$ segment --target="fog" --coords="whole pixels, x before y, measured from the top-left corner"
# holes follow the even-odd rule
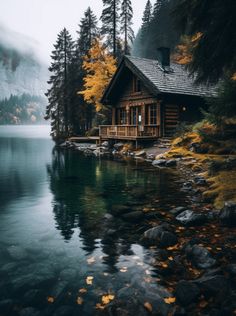
[[[8,0],[6,1],[0,1],[0,19],[1,23],[0,28],[0,40],[10,47],[16,47],[23,52],[34,50],[37,55],[45,62],[49,63],[50,59],[50,55],[58,33],[59,33],[64,26],[70,31],[73,37],[75,37],[79,22],[88,6],[90,6],[99,19],[103,8],[102,4],[102,0],[16,0]],[[136,34],[140,26],[144,8],[147,0],[132,0],[134,12],[133,27]]]

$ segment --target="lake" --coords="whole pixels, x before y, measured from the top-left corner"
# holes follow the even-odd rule
[[[48,126],[0,126],[0,315],[26,316],[31,315],[100,315],[108,302],[118,297],[124,301],[132,289],[132,296],[137,294],[138,304],[142,305],[151,301],[153,306],[169,292],[160,281],[164,278],[158,274],[154,260],[158,250],[145,244],[142,238],[143,232],[152,226],[152,218],[138,222],[125,221],[121,218],[123,205],[134,210],[150,208],[156,211],[165,212],[179,203],[186,203],[184,194],[180,192],[177,172],[160,169],[143,168],[135,162],[125,163],[82,156],[78,151],[58,150],[50,139]],[[146,315],[144,311],[137,309],[136,315]],[[168,306],[162,310],[163,315],[168,312]]]

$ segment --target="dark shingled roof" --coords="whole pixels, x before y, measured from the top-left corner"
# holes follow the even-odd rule
[[[162,68],[160,64],[157,60],[147,59],[137,57],[129,56],[125,56],[125,59],[128,61],[127,66],[129,66],[129,61],[137,70],[137,71],[141,72],[144,77],[156,88],[157,93],[170,93],[186,95],[192,95],[206,97],[212,96],[216,95],[216,88],[212,86],[200,85],[196,85],[194,82],[194,77],[189,75],[184,65],[182,65],[171,63],[170,66],[170,71],[165,72]]]
[[[116,81],[119,77],[119,75],[125,65],[127,67],[136,75],[140,78],[143,83],[147,86],[152,93],[157,94],[165,93],[170,94],[176,94],[192,96],[205,97],[214,97],[217,95],[216,86],[198,85],[194,83],[194,77],[189,74],[184,65],[182,65],[171,63],[169,69],[164,70],[158,60],[147,59],[131,56],[125,56],[122,61],[118,69],[106,90],[102,98],[102,102],[106,102],[113,88]]]

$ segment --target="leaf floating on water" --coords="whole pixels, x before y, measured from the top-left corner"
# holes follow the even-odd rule
[[[151,275],[151,274],[150,270],[145,270],[145,274],[147,275]]]
[[[77,297],[77,300],[76,301],[78,305],[82,305],[84,301],[82,297]]]
[[[48,296],[47,299],[48,303],[52,303],[51,304],[55,302],[55,298],[51,296]]]
[[[172,261],[174,260],[172,256],[168,257],[169,260]]]
[[[108,276],[109,274],[106,272],[103,273],[104,276]]]
[[[95,263],[95,258],[93,257],[89,258],[88,257],[87,262],[88,264],[92,264]]]
[[[120,270],[120,272],[125,273],[128,271],[127,267],[122,267]]]
[[[92,276],[88,276],[86,279],[86,284],[91,285],[93,284],[93,281],[94,277]]]
[[[113,299],[114,301],[115,296],[111,294],[107,294],[109,295],[103,295],[102,298],[102,304],[105,305],[109,304]]]
[[[138,262],[137,265],[139,266],[143,266],[145,264],[142,262]]]
[[[150,312],[152,312],[153,308],[151,304],[149,302],[145,302],[144,305],[145,308]]]
[[[165,303],[167,304],[171,304],[175,303],[176,299],[175,297],[167,297],[169,298],[164,298]]]
[[[82,294],[87,293],[87,289],[86,288],[82,288],[79,290],[80,291],[78,292]]]

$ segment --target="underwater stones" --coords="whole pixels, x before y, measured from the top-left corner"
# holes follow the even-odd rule
[[[186,226],[196,226],[201,225],[207,221],[207,217],[203,214],[199,213],[196,213],[191,210],[186,210],[180,213],[180,214],[176,216],[176,220],[180,222],[182,224]]]
[[[175,208],[174,208],[170,210],[170,213],[176,216],[183,212],[185,209],[186,211],[186,207],[180,206]]]
[[[187,255],[195,266],[198,268],[203,269],[207,269],[211,268],[216,264],[216,260],[213,258],[212,257],[210,252],[205,248],[201,246],[195,245],[193,247],[189,246],[187,246],[186,251]]]
[[[158,243],[160,246],[161,247],[167,247],[175,245],[178,241],[176,235],[169,231],[167,230],[170,228],[168,224],[166,223],[162,224],[164,225],[157,226],[152,228],[148,230],[144,233],[144,238],[152,242]]]

